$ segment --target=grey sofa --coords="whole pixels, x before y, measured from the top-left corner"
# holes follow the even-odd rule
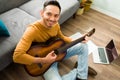
[[[0,0],[0,20],[2,20],[6,26],[10,34],[10,36],[8,37],[0,37],[0,71],[4,69],[12,62],[12,55],[16,45],[23,34],[28,24],[29,24],[39,19],[40,19],[40,15],[39,14],[41,8],[42,10],[42,6],[45,0]],[[67,20],[69,18],[76,12],[79,7],[80,6],[79,1],[75,0],[57,0],[59,1],[62,8],[61,16],[59,22],[61,24]]]

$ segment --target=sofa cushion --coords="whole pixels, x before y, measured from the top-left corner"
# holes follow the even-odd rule
[[[59,22],[61,24],[68,19],[74,14],[76,13],[76,12],[79,8],[80,4],[78,0],[64,0],[66,1],[62,0],[58,0],[60,3],[62,9],[61,12],[61,16]]]
[[[0,14],[13,8],[18,7],[24,3],[30,0],[9,0],[11,1],[7,0],[0,0]]]
[[[19,7],[21,9],[25,11],[31,15],[35,16],[36,18],[40,19],[40,11],[42,8],[45,1],[46,0],[32,0],[28,2]]]
[[[10,36],[10,35],[5,25],[1,19],[0,22],[0,37],[3,36]]]
[[[58,0],[60,4],[62,9],[61,12],[61,16],[59,21],[60,23],[61,24],[70,17],[72,16],[70,15],[72,15],[76,12],[80,5],[78,0]],[[25,11],[39,19],[40,19],[40,11],[43,7],[43,5],[45,1],[46,0],[32,0],[19,7],[20,9],[25,10]]]
[[[0,37],[0,70],[2,70],[2,68],[3,68],[11,62],[12,62],[12,53],[14,53],[10,51],[13,51],[16,45],[23,34],[28,24],[29,24],[37,20],[36,18],[19,9],[17,8],[15,8],[11,10],[4,13],[0,15],[0,19],[5,23],[10,34],[10,37]]]

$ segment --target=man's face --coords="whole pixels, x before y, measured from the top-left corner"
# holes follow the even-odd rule
[[[58,22],[60,15],[60,11],[58,7],[53,5],[50,5],[46,6],[44,10],[43,10],[41,14],[43,21],[44,26],[48,28],[50,28]]]

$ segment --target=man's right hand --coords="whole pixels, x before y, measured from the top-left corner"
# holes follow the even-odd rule
[[[45,58],[44,61],[45,59],[44,63],[53,63],[56,59],[57,55],[53,52],[55,51],[51,51]]]
[[[45,57],[40,58],[42,57],[35,57],[35,59],[33,63],[42,63],[40,64],[53,63],[55,61],[57,56],[54,52],[55,51],[52,51]]]

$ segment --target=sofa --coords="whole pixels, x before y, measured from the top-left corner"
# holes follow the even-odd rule
[[[2,21],[0,25],[0,28],[2,27],[1,26],[5,28],[7,30],[3,31],[2,32],[1,29],[0,29],[1,33],[0,31],[0,34],[3,36],[0,36],[0,71],[6,68],[9,64],[13,62],[12,59],[13,52],[16,46],[16,45],[20,39],[24,32],[27,26],[28,25],[33,22],[41,18],[39,13],[43,6],[44,1],[47,1],[45,0],[0,0],[0,21]],[[63,23],[73,15],[78,9],[80,5],[78,0],[58,0],[60,4],[62,9],[61,12],[61,16],[59,22],[61,24]],[[1,34],[5,32],[5,31],[7,31],[7,35],[6,35]]]

